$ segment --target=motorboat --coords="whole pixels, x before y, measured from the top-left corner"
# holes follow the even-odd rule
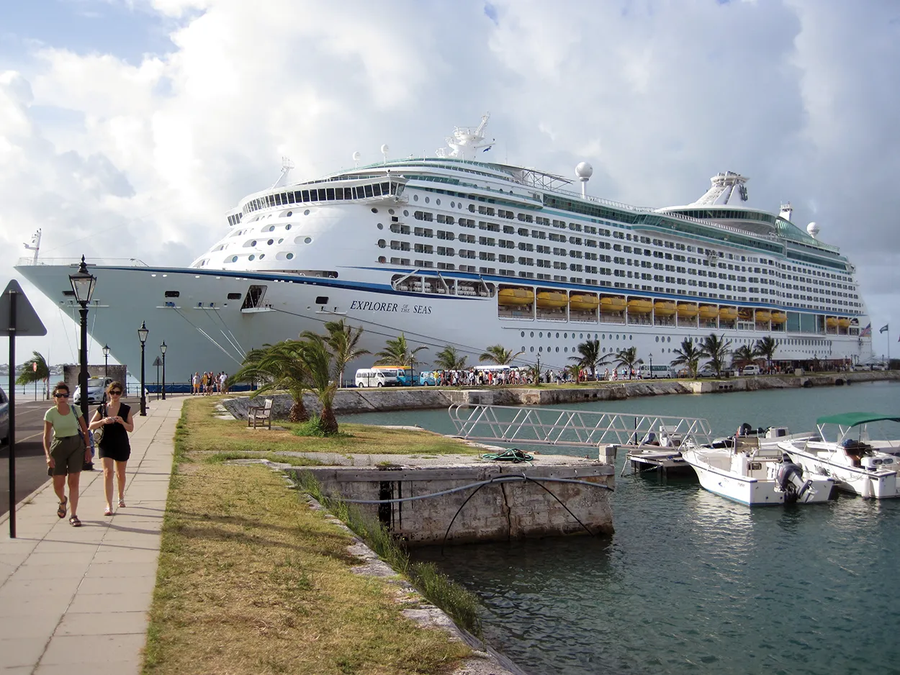
[[[712,442],[706,445],[681,444],[681,457],[694,469],[702,488],[728,499],[751,506],[799,503],[820,503],[830,500],[835,481],[827,476],[806,474],[799,464],[786,460],[776,439],[790,437],[784,427],[771,427],[763,432],[750,430],[748,425],[742,425],[741,431],[748,432]]]
[[[900,440],[874,440],[870,438],[869,425],[880,422],[900,422],[900,416],[858,412],[820,417],[817,421],[818,435],[807,439],[790,439],[779,442],[778,447],[802,467],[807,475],[832,478],[838,490],[873,499],[894,498],[900,496],[900,486],[897,478],[900,449]]]

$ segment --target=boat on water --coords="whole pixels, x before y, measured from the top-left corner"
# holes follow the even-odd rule
[[[900,439],[876,440],[870,437],[869,425],[887,422],[900,423],[900,416],[861,412],[824,416],[817,420],[818,435],[808,439],[789,439],[779,443],[779,449],[787,454],[804,469],[805,474],[833,478],[837,489],[866,498],[882,499],[900,497],[897,475],[900,464]]]
[[[827,476],[809,474],[799,465],[786,459],[779,445],[779,439],[790,437],[784,427],[753,430],[744,424],[738,434],[706,445],[681,444],[681,457],[694,469],[702,488],[728,499],[750,506],[802,503],[819,503],[828,501],[832,495],[834,480]],[[797,435],[805,439],[809,434]]]
[[[852,263],[835,248],[819,240],[817,225],[803,229],[792,224],[790,204],[776,213],[747,206],[747,178],[731,171],[714,175],[709,189],[695,203],[663,208],[635,207],[586,194],[593,168],[580,162],[571,178],[517,165],[482,161],[492,142],[485,138],[487,114],[476,128],[457,128],[434,157],[386,159],[306,181],[292,181],[287,165],[273,186],[245,197],[228,213],[222,237],[185,268],[86,256],[87,268],[97,279],[87,331],[120,362],[135,368],[141,357],[135,330],[145,321],[153,339],[168,342],[167,365],[172,373],[235,371],[249,350],[312,331],[323,333],[325,323],[341,320],[365,330],[358,346],[374,354],[403,332],[411,348],[426,346],[418,358],[433,355],[449,345],[473,359],[495,343],[519,353],[518,364],[541,362],[546,368],[563,369],[585,340],[599,340],[604,354],[634,346],[639,356],[653,353],[654,363],[668,364],[684,339],[698,342],[715,330],[737,345],[771,337],[777,342],[776,359],[802,364],[826,353],[835,363],[872,361],[871,326]],[[41,258],[39,234],[15,269],[75,321],[78,309],[68,278],[79,260]],[[771,321],[737,321],[738,307],[771,313]]]

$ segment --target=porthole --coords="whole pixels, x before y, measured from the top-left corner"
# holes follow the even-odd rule
[[[388,210],[388,212],[390,215],[394,215],[395,212],[393,208],[392,208]]]
[[[409,216],[409,212],[408,210],[404,210],[403,213],[403,215],[408,217]]]
[[[424,199],[424,201],[426,204],[430,203],[430,199],[427,195]]]
[[[543,333],[541,332],[539,332],[538,335],[539,338],[542,338],[543,337]]]
[[[258,244],[257,240],[252,240],[249,245],[249,246],[254,247]]]
[[[521,331],[521,335],[520,336],[524,338],[525,336],[525,332],[523,331]]]
[[[566,352],[568,352],[568,347],[564,347],[564,352],[568,353]]]
[[[417,195],[413,195],[413,200],[417,202],[418,200],[419,202],[419,196]]]
[[[583,339],[583,337],[584,337],[582,333],[579,333],[579,339]]]
[[[286,217],[288,217],[292,216],[292,211],[289,211],[283,215]]]
[[[530,337],[533,338],[534,336],[534,332],[532,332],[534,331],[530,332]]]
[[[271,245],[270,246],[274,243],[274,239],[270,239],[267,241],[267,245]]]
[[[286,257],[288,260],[293,259],[294,255],[292,252],[288,252],[286,255]]]
[[[284,239],[283,238],[279,238],[278,240],[278,244],[279,244],[283,243]]]
[[[308,209],[306,209],[303,215],[308,216],[310,214],[310,210]]]
[[[384,256],[379,256],[377,260],[380,263],[386,263],[386,257]]]
[[[539,346],[538,349],[538,351],[539,353],[543,351],[543,347]]]
[[[382,230],[384,226],[382,225],[384,224],[380,223],[381,222],[377,223],[377,229]]]
[[[451,208],[455,208],[456,206],[455,202],[453,201],[451,201],[450,206]]]
[[[655,339],[656,342],[658,343],[660,339],[660,337],[658,336],[656,336]]]
[[[534,346],[531,346],[530,348],[530,352],[534,353]]]
[[[232,256],[231,261],[233,263],[238,261],[238,256]]]
[[[265,256],[265,254],[264,253],[259,255],[259,259],[262,260]]]
[[[292,226],[290,223],[285,225],[285,230],[290,230]]]
[[[441,205],[441,201],[438,197],[435,201],[436,205]]]
[[[555,349],[555,350],[558,354],[559,351],[559,349],[558,345]]]
[[[381,248],[385,248],[386,246],[386,242],[384,239],[380,239],[377,243],[380,249]]]
[[[251,254],[248,259],[248,260],[253,261],[255,259],[255,255]]]
[[[312,241],[313,240],[309,237],[307,237],[303,239],[305,244],[310,244]]]
[[[372,209],[371,207],[371,212],[376,214],[378,213],[378,209],[373,207]]]

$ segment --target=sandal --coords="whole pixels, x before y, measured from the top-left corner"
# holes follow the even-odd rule
[[[64,499],[59,502],[57,513],[58,518],[63,519],[66,515],[68,498],[64,496]]]
[[[76,527],[81,527],[81,522],[78,518],[77,516],[73,516],[69,518],[69,522],[71,526]]]
[[[108,506],[107,506],[104,511],[104,516],[111,516],[113,515],[113,511],[112,507]]]
[[[118,507],[121,508],[125,508],[126,506],[124,499],[120,499],[118,503]]]

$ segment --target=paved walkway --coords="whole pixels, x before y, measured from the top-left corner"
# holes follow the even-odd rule
[[[16,516],[16,539],[9,539],[8,513],[0,521],[0,672],[75,675],[103,672],[125,675],[141,672],[152,595],[155,585],[162,524],[171,471],[175,428],[184,398],[154,401],[146,417],[135,416],[135,430],[131,436],[132,454],[128,464],[125,500],[128,506],[105,518],[102,471],[82,473],[78,515],[84,526],[75,529],[56,515],[57,499],[49,481],[18,505]]]

